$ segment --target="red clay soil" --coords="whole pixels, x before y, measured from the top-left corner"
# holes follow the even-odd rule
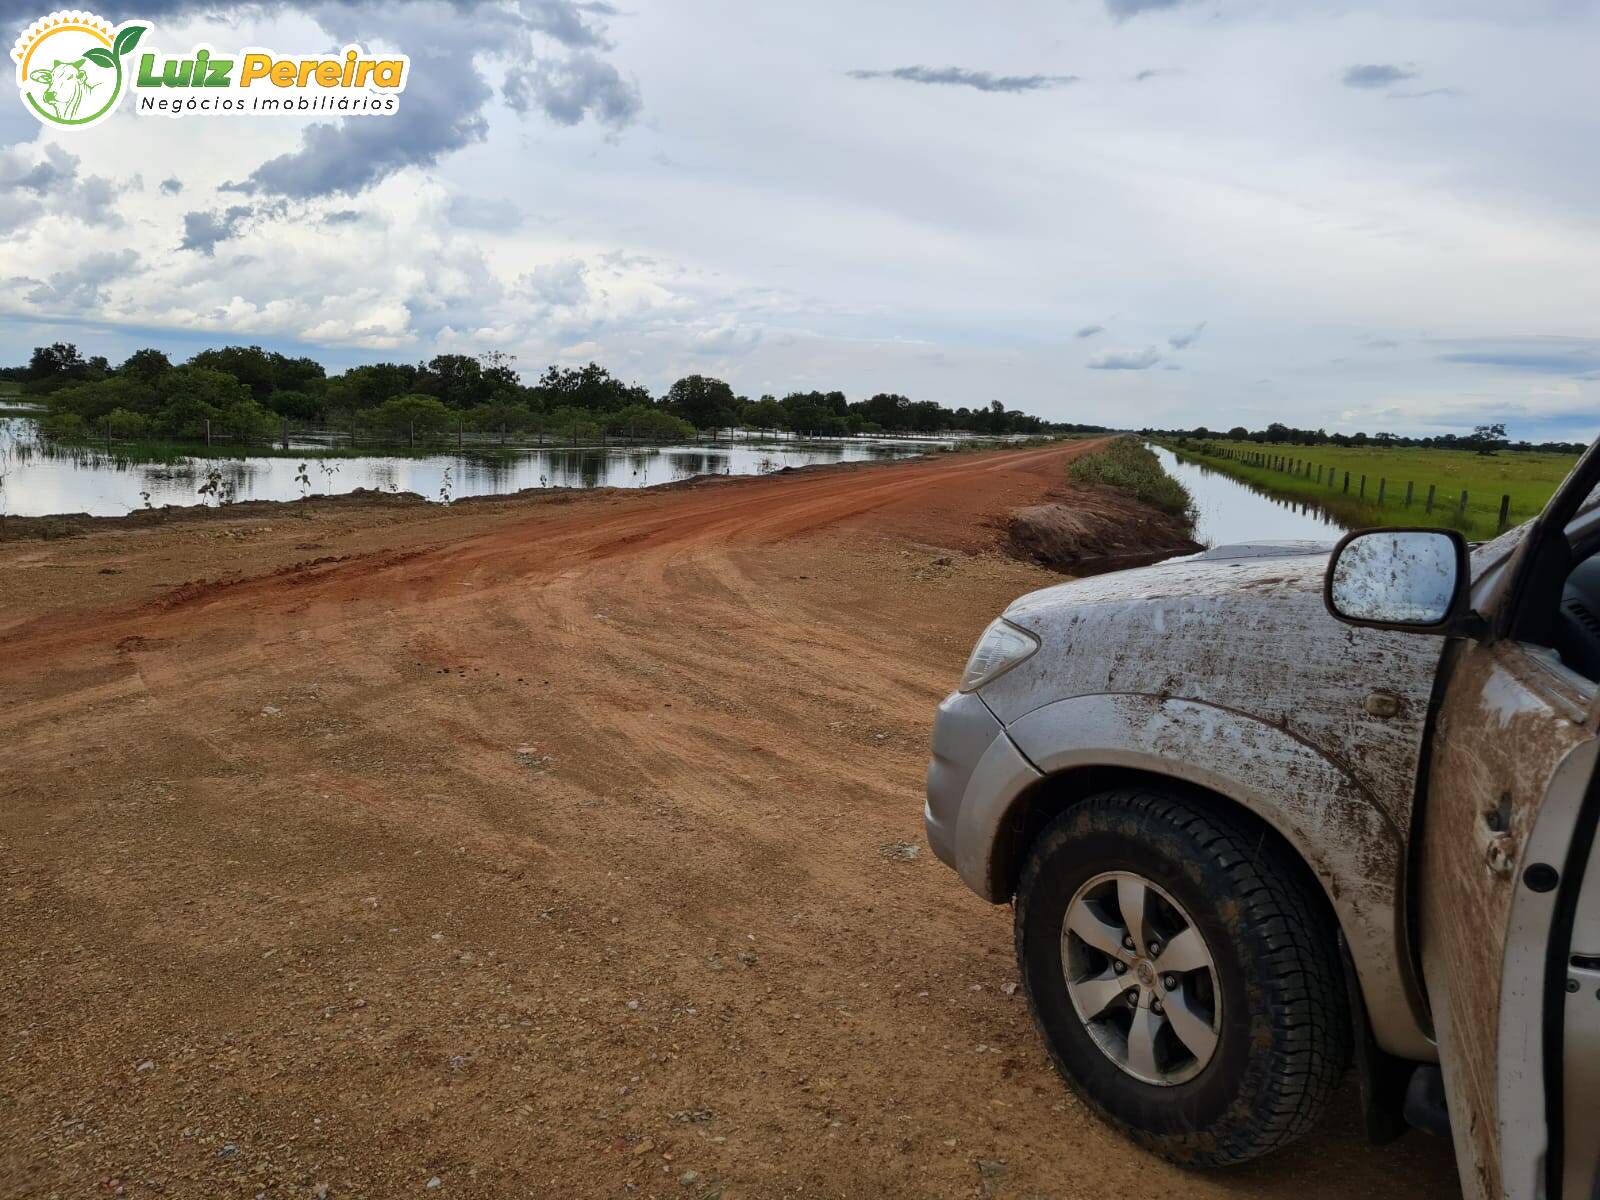
[[[1077,445],[639,491],[525,498],[454,508],[320,503],[0,545],[0,1100],[0,1195],[628,1197],[927,1196],[1454,1196],[1448,1147],[1415,1135],[1381,1150],[1363,1145],[1348,1098],[1321,1134],[1275,1159],[1220,1175],[1178,1171],[1127,1145],[1096,1122],[1057,1081],[1015,991],[1008,910],[981,903],[923,846],[919,808],[930,717],[981,628],[1011,597],[1059,578],[995,550],[1005,514],[1058,492]]]

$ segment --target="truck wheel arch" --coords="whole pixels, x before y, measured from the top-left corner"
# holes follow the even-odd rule
[[[1383,1050],[1398,1057],[1427,1061],[1437,1056],[1426,1030],[1425,1007],[1410,965],[1403,909],[1406,835],[1343,767],[1283,728],[1237,712],[1172,697],[1119,694],[1085,696],[1054,702],[1012,721],[1005,733],[1038,772],[1011,794],[968,795],[960,810],[956,852],[966,881],[997,903],[1010,900],[1028,846],[1050,820],[1077,801],[1133,779],[1179,789],[1187,796],[1247,817],[1291,850],[1332,911],[1348,947],[1376,1041]]]

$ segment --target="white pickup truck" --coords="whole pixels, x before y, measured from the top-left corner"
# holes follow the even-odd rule
[[[1591,856],[1599,816],[1600,444],[1590,449],[1538,519],[1471,550],[1454,531],[1381,529],[1352,533],[1336,546],[1231,546],[1153,567],[1064,583],[1017,599],[984,633],[935,723],[925,818],[930,846],[984,899],[1013,903],[1020,974],[1037,1024],[1063,1077],[1095,1112],[1149,1149],[1183,1163],[1221,1165],[1263,1155],[1309,1130],[1349,1067],[1357,1067],[1369,1134],[1395,1137],[1409,1122],[1453,1137],[1464,1191],[1471,1200],[1600,1197],[1600,856]]]

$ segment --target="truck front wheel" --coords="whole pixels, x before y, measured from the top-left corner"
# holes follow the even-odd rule
[[[1074,1091],[1101,1117],[1162,1157],[1185,1164],[1222,1165],[1246,1161],[1285,1145],[1312,1128],[1349,1062],[1350,1024],[1332,921],[1285,849],[1274,840],[1184,798],[1155,788],[1131,787],[1105,792],[1073,806],[1045,829],[1030,849],[1015,899],[1015,942],[1026,995],[1056,1065]]]

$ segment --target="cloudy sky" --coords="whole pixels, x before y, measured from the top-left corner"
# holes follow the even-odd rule
[[[45,130],[13,100],[0,105],[0,361],[21,361],[36,342],[64,338],[114,359],[149,343],[183,355],[210,343],[251,342],[315,356],[329,365],[505,349],[532,378],[545,363],[596,360],[657,391],[689,371],[720,375],[745,394],[840,387],[854,398],[887,389],[956,406],[998,400],[1051,418],[1127,425],[1266,424],[1426,433],[1504,419],[1515,436],[1588,438],[1600,431],[1600,164],[1594,59],[1600,12],[1575,0],[1317,4],[1247,0],[1059,0],[1002,4],[632,0],[226,5],[157,0],[99,8],[109,20],[150,19],[147,48],[266,46],[283,53],[335,51],[347,41],[409,53],[413,68],[399,116],[330,123],[304,118],[116,116],[92,130]],[[43,11],[0,0],[7,42]]]

